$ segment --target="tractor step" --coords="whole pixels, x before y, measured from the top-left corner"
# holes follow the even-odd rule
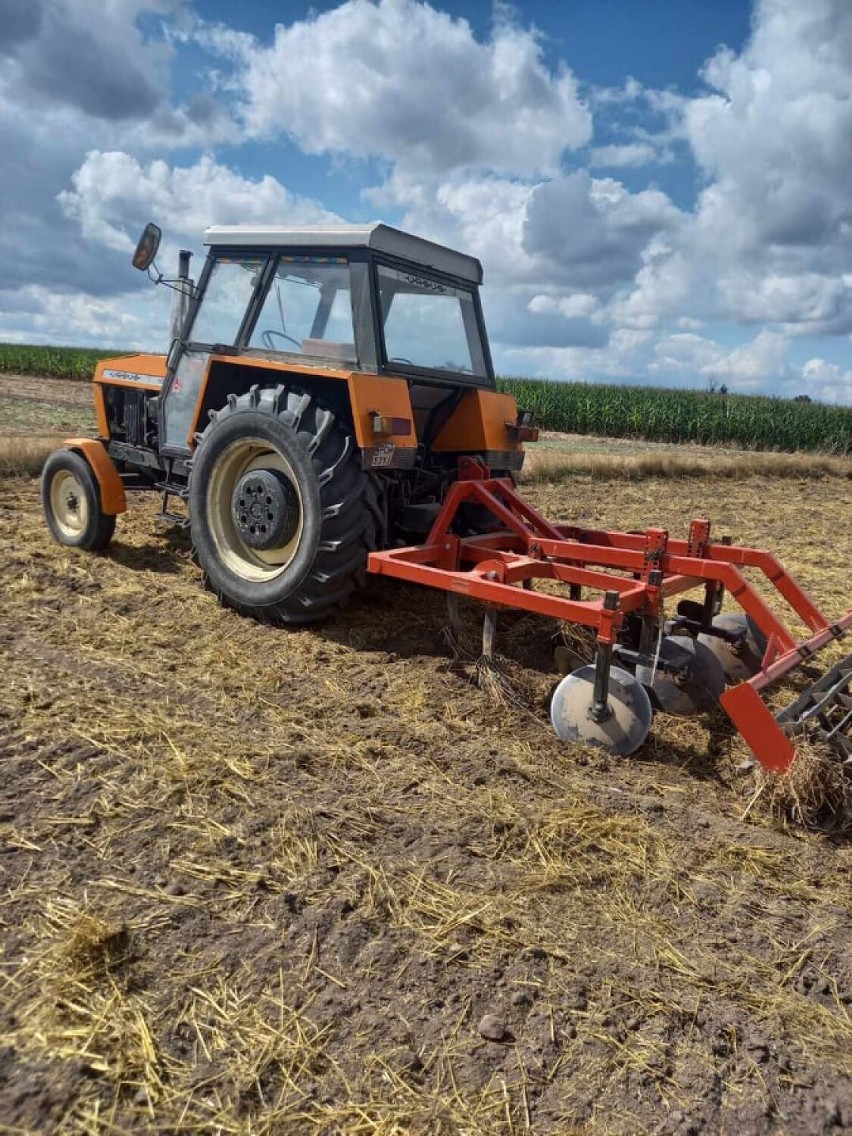
[[[165,511],[160,511],[154,515],[154,519],[159,522],[182,528],[188,528],[190,524],[190,518]]]
[[[186,485],[167,482],[161,482],[154,487],[162,492],[162,506],[160,512],[155,515],[155,519],[163,523],[177,526],[181,528],[187,528],[191,522],[188,514],[176,514],[169,511],[169,498],[174,497],[184,501],[188,499],[188,489]]]

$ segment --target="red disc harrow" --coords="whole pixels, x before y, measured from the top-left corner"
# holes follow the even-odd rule
[[[795,756],[795,732],[811,727],[837,743],[847,758],[852,760],[850,741],[852,655],[835,666],[777,717],[764,703],[761,693],[852,627],[852,610],[834,621],[827,618],[771,552],[710,540],[710,523],[700,519],[692,521],[686,540],[671,539],[664,529],[650,528],[642,533],[603,531],[550,523],[523,498],[510,479],[495,477],[476,459],[461,459],[458,481],[453,482],[424,544],[370,554],[368,570],[496,605],[519,609],[593,628],[597,646],[594,667],[583,668],[588,697],[577,698],[575,689],[564,712],[575,720],[563,735],[608,744],[598,735],[614,711],[614,690],[634,676],[667,675],[674,687],[690,682],[690,657],[675,651],[660,652],[666,599],[701,588],[703,600],[680,602],[677,615],[665,625],[684,647],[694,638],[735,662],[756,647],[754,674],[723,692],[719,701],[759,761],[768,770],[785,772]],[[759,571],[812,633],[798,642],[741,570]],[[486,508],[500,526],[492,533],[463,538],[453,532],[460,508],[468,503]],[[719,615],[725,590],[744,613],[739,624]],[[567,587],[566,596],[535,590],[540,581],[552,581]],[[640,745],[648,730],[634,730],[626,753]]]

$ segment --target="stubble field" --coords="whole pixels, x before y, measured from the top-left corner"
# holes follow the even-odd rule
[[[33,479],[8,476],[0,493],[0,761],[0,1130],[13,1132],[432,1133],[834,1133],[852,1128],[851,848],[846,838],[785,828],[767,814],[723,714],[685,720],[658,714],[650,741],[628,761],[557,743],[547,721],[554,627],[526,618],[504,619],[499,642],[518,698],[500,702],[475,685],[473,662],[449,651],[441,596],[377,580],[345,614],[319,629],[287,632],[261,627],[221,609],[203,589],[184,534],[156,526],[153,499],[136,498],[105,555],[78,554],[48,541]],[[852,505],[845,477],[605,480],[587,475],[528,485],[531,501],[555,518],[630,529],[657,522],[680,534],[693,516],[710,514],[719,533],[774,548],[832,613],[849,607]]]

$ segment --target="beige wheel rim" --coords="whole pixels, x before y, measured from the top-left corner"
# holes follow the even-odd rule
[[[242,438],[230,444],[217,461],[207,486],[206,507],[210,531],[221,560],[230,571],[246,580],[258,583],[269,581],[281,575],[292,561],[300,544],[303,530],[303,504],[300,486],[290,463],[266,441],[258,438]],[[232,501],[237,484],[245,474],[258,469],[271,469],[282,473],[292,485],[298,500],[299,516],[296,531],[290,539],[279,547],[263,550],[251,548],[242,539],[234,523],[232,515]]]
[[[76,477],[70,471],[64,470],[57,473],[52,480],[50,488],[50,504],[54,519],[62,535],[69,539],[78,538],[84,531],[88,522],[89,514],[88,502],[84,489]]]

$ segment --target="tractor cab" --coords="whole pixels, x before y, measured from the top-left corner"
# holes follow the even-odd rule
[[[176,456],[190,452],[202,411],[215,408],[215,393],[209,406],[204,406],[202,388],[219,371],[233,377],[233,366],[223,361],[239,358],[241,366],[279,362],[292,367],[405,377],[421,419],[446,399],[448,389],[494,389],[495,382],[478,294],[483,272],[477,259],[381,224],[321,228],[245,227],[212,227],[204,235],[210,251],[169,358],[169,368],[161,398],[161,452]]]

